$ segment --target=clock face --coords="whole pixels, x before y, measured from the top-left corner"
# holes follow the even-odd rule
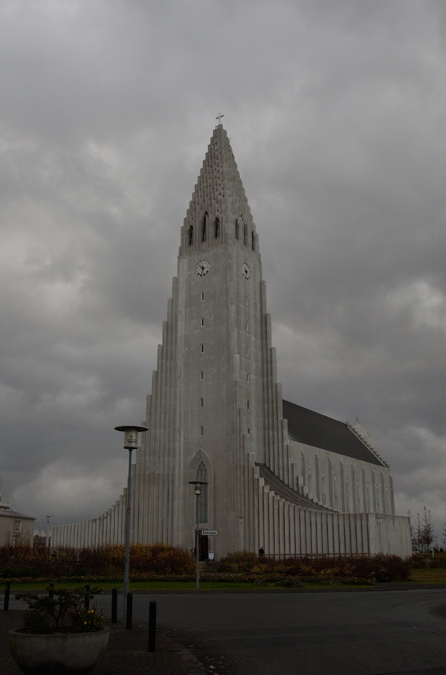
[[[196,273],[200,276],[205,276],[209,271],[210,267],[210,263],[206,260],[202,260],[197,264],[196,269]]]
[[[250,279],[251,275],[251,271],[249,266],[246,263],[242,265],[242,273],[245,279]]]

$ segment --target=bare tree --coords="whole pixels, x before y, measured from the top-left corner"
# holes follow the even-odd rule
[[[420,524],[420,528],[419,541],[424,550],[428,550],[433,542],[434,538],[434,525],[431,518],[431,514],[430,509],[427,509],[425,505],[423,508],[423,513]]]
[[[434,540],[434,525],[431,518],[431,511],[424,505],[422,515],[418,513],[416,515],[415,523],[412,522],[412,514],[410,510],[408,512],[411,536],[412,545],[418,547],[419,551],[424,551],[428,550]],[[446,522],[445,524],[444,537],[443,541],[446,543]]]

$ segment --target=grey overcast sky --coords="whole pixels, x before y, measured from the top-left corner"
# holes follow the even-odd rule
[[[36,515],[41,528],[48,513],[54,525],[97,516],[117,499],[125,482],[127,458],[115,425],[142,422],[176,264],[181,226],[220,110],[227,130],[257,227],[284,398],[344,421],[359,421],[370,430],[382,455],[392,465],[398,514],[430,508],[439,533],[446,518],[446,274],[446,3],[439,0],[33,0],[0,0],[0,437],[2,498],[17,510]]]

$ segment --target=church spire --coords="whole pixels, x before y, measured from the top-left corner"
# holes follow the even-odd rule
[[[182,230],[182,254],[186,253],[190,250],[195,250],[203,244],[213,245],[237,238],[251,245],[257,238],[255,227],[244,189],[227,134],[219,118],[219,123],[214,130],[187,212]]]

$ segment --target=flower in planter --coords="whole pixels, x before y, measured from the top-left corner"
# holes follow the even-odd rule
[[[34,634],[72,633],[88,633],[103,630],[105,623],[105,619],[98,611],[96,607],[88,610],[84,608],[85,598],[92,599],[98,589],[87,590],[83,588],[79,588],[72,591],[64,589],[54,590],[53,596],[40,596],[30,593],[17,595],[16,598],[25,600],[29,608],[25,611],[23,632]]]
[[[105,622],[104,617],[94,608],[89,610],[83,609],[73,617],[72,624],[73,632],[85,633],[90,632],[94,632],[103,629]]]

